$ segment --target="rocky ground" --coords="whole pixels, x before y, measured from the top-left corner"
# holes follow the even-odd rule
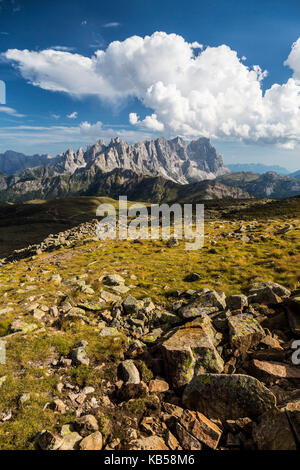
[[[184,450],[237,449],[244,450],[267,449],[297,449],[300,442],[300,369],[292,360],[294,341],[300,339],[299,220],[291,217],[256,221],[230,221],[220,219],[207,223],[206,244],[202,251],[186,254],[183,241],[100,241],[95,239],[95,222],[91,221],[62,233],[50,235],[41,243],[17,252],[2,261],[0,284],[2,303],[0,310],[0,352],[6,350],[6,365],[0,365],[0,449],[115,449]]]

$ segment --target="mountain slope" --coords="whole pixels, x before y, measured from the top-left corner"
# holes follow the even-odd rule
[[[49,154],[41,155],[37,155],[28,156],[22,153],[11,151],[13,150],[9,150],[4,153],[0,153],[0,172],[10,175],[21,172],[27,168],[32,168],[44,165],[54,165],[59,159],[59,157],[52,158]]]
[[[252,196],[259,198],[263,198],[267,197],[275,198],[292,197],[300,194],[300,181],[299,179],[286,176],[281,176],[274,172],[270,172],[260,175],[253,173],[242,172],[240,173],[233,173],[230,175],[225,175],[217,178],[218,181],[226,185],[233,187],[238,187],[248,192]]]
[[[285,168],[278,165],[266,165],[259,163],[239,163],[235,164],[227,164],[226,166],[233,172],[250,172],[262,174],[270,171],[274,171],[280,175],[285,176],[289,175],[290,171]]]

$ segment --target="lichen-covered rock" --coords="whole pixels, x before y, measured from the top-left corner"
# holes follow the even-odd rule
[[[133,314],[138,313],[138,311],[142,308],[143,304],[141,301],[139,301],[134,297],[130,295],[123,301],[123,307],[125,311],[126,314]]]
[[[71,432],[64,435],[63,440],[59,450],[75,450],[77,447],[82,438],[77,432]]]
[[[233,348],[237,349],[241,352],[247,352],[251,348],[255,347],[261,340],[265,336],[265,332],[256,319],[250,314],[237,314],[239,315],[234,315],[228,318],[229,332],[230,338],[230,342]]]
[[[197,325],[188,327],[184,326],[175,330],[173,334],[164,341],[162,345],[162,349],[164,361],[165,371],[168,381],[175,387],[182,387],[191,381],[194,376],[200,373],[211,372],[222,372],[224,367],[224,363],[215,346],[214,340],[215,332],[208,317],[204,317]]]
[[[186,408],[199,411],[209,418],[222,419],[236,419],[246,417],[256,417],[265,412],[274,409],[276,405],[276,399],[273,393],[260,382],[251,376],[239,374],[233,375],[209,374],[202,374],[194,378],[185,388],[183,396],[183,403]]]
[[[285,413],[277,411],[263,414],[261,417],[258,424],[254,423],[253,430],[253,438],[259,450],[297,450],[297,446],[287,417]]]
[[[230,295],[226,300],[226,305],[228,309],[233,310],[243,310],[244,307],[248,306],[248,299],[246,295],[241,294],[239,295]]]
[[[262,282],[252,285],[248,292],[248,300],[249,304],[256,303],[267,304],[265,305],[272,304],[276,304],[282,302],[282,299],[286,299],[291,295],[291,291],[280,285],[276,283],[272,282]]]
[[[224,292],[218,292],[211,290],[204,289],[197,292],[192,296],[191,300],[188,304],[184,306],[179,309],[179,314],[184,318],[190,318],[200,316],[203,314],[208,314],[216,312],[217,310],[221,310],[225,309],[226,305],[226,297]]]

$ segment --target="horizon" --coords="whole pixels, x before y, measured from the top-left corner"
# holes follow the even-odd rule
[[[178,135],[189,141],[197,137],[209,137],[226,164],[256,163],[282,166],[292,172],[299,169],[300,117],[299,73],[300,69],[300,37],[297,19],[300,9],[299,2],[291,0],[288,5],[278,1],[264,0],[250,3],[219,0],[207,4],[190,0],[183,6],[180,1],[148,2],[114,0],[108,5],[100,5],[95,0],[70,2],[66,0],[38,3],[33,0],[22,1],[0,0],[0,79],[6,83],[6,101],[0,103],[0,153],[10,149],[27,155],[48,153],[55,156],[70,147],[75,148],[91,145],[101,138],[106,141],[114,136],[131,143],[154,139],[163,134],[168,140]],[[47,28],[50,21],[54,29]]]

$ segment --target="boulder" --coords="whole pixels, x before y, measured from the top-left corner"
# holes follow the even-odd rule
[[[95,450],[101,450],[103,445],[103,442],[102,435],[98,430],[82,439],[79,445],[80,450],[84,450],[88,451]]]
[[[138,370],[133,361],[129,359],[130,360],[126,360],[121,363],[122,369],[122,374],[124,378],[125,382],[131,383],[134,384],[139,384],[140,382],[140,375]]]
[[[124,278],[121,276],[117,274],[110,274],[112,275],[108,275],[104,276],[103,281],[104,284],[111,286],[119,286],[124,284],[125,282]]]
[[[244,307],[248,306],[248,299],[246,295],[240,294],[242,295],[230,295],[226,300],[226,305],[228,309],[233,310],[243,310]]]
[[[239,350],[241,352],[247,352],[251,348],[255,347],[261,340],[265,336],[265,332],[256,319],[250,314],[238,314],[228,318],[229,332],[230,342],[232,347]]]
[[[291,295],[291,291],[280,285],[276,283],[272,282],[261,282],[255,284],[251,286],[248,292],[249,296],[248,295],[248,300],[249,304],[254,303],[267,304],[265,305],[272,304],[276,304],[282,302],[282,299],[286,299]]]
[[[83,436],[85,437],[94,432],[98,431],[99,427],[96,418],[92,415],[87,415],[80,417],[75,420],[74,425],[75,429]]]
[[[59,450],[75,450],[77,447],[82,438],[77,432],[71,432],[64,435],[63,440]]]
[[[287,417],[285,413],[277,411],[278,412],[271,412],[263,414],[260,419],[258,424],[254,423],[252,435],[255,442],[259,450],[297,450],[297,446]]]
[[[296,379],[300,379],[300,371],[299,367],[291,366],[287,364],[275,362],[262,361],[255,358],[252,362],[252,369],[254,374],[262,378],[277,378]]]
[[[130,295],[123,301],[123,307],[125,311],[126,314],[133,314],[138,313],[138,311],[143,307],[142,302],[139,301],[134,297]]]
[[[224,363],[215,346],[215,331],[208,317],[204,317],[198,320],[196,325],[189,324],[174,330],[162,344],[162,349],[166,376],[169,383],[176,387],[181,387],[189,383],[196,374],[208,372],[222,372],[224,367]]]
[[[239,374],[233,375],[209,374],[203,374],[195,377],[185,388],[182,399],[185,407],[189,409],[199,411],[209,418],[221,419],[221,420],[242,418],[247,417],[254,418],[267,411],[274,409],[276,405],[276,399],[273,393],[260,382],[251,376]]]
[[[57,450],[62,445],[63,439],[62,437],[50,431],[46,430],[39,437],[37,441],[39,446],[42,450]]]
[[[149,389],[150,393],[158,393],[165,392],[169,390],[169,385],[165,380],[161,379],[156,379],[154,380],[150,380],[149,385]]]

